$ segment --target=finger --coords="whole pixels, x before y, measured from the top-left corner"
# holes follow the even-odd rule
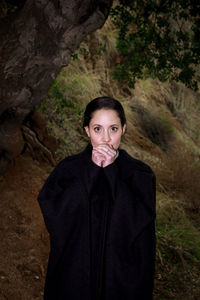
[[[117,152],[117,148],[116,150],[112,144],[111,147],[115,152]]]
[[[94,154],[95,156],[99,156],[99,155],[102,156],[102,154],[104,154],[104,152],[101,152],[99,150],[96,149],[93,149],[92,153]],[[106,152],[105,153],[106,153]]]
[[[98,148],[98,151],[103,154],[110,157],[114,157],[116,154],[116,152],[112,150],[104,148]]]
[[[103,147],[108,149],[113,150],[113,146],[107,145],[109,144],[100,144],[96,146],[94,146],[94,148]]]
[[[106,159],[106,155],[105,157],[104,153],[101,153],[95,150],[94,150],[92,154],[92,155],[95,159],[102,160],[102,159],[105,160]]]
[[[106,159],[105,155],[103,155],[100,153],[94,150],[92,153],[92,158],[93,162],[97,164],[97,165],[102,167],[104,163],[106,160]]]
[[[116,152],[108,150],[108,149],[101,148],[97,148],[99,149],[95,151],[97,151],[103,155],[107,158],[111,158],[115,157],[116,153]]]
[[[99,150],[101,149],[102,150],[106,153],[114,155],[116,155],[116,150],[115,150],[108,145],[101,144],[101,145],[96,146],[98,147],[93,148],[98,151]]]
[[[98,147],[94,150],[97,152],[105,155],[107,155],[109,152],[110,154],[109,149],[102,147]]]

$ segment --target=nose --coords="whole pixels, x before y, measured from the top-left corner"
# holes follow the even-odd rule
[[[109,131],[105,130],[103,134],[103,142],[107,143],[111,140],[110,136]]]

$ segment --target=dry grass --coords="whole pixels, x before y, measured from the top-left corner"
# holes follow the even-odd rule
[[[170,88],[168,96],[165,100],[168,107],[172,113],[174,117],[178,120],[187,134],[196,144],[200,144],[200,117],[199,119],[200,111],[200,94],[194,92],[190,90],[183,85],[179,83],[174,83]]]
[[[174,197],[173,198],[167,193],[160,193],[160,191],[157,195],[157,232],[160,239],[170,242],[171,240],[171,246],[174,245],[181,259],[187,258],[196,260],[200,260],[200,235],[198,231],[189,220],[183,207],[180,206],[180,201]],[[162,258],[160,254],[159,258],[162,263]],[[159,245],[159,239],[158,242]]]
[[[200,277],[198,276],[199,272],[200,250],[200,235],[198,230],[189,220],[184,210],[180,205],[180,201],[174,197],[173,198],[167,193],[159,192],[157,195],[157,220],[156,224],[157,230],[157,258],[155,284],[155,300],[166,299],[186,299],[190,300],[198,299],[199,291]]]
[[[159,146],[162,150],[166,151],[171,140],[173,136],[173,127],[169,120],[168,121],[168,116],[162,111],[151,107],[145,107],[140,104],[139,100],[136,100],[133,105],[132,103],[131,110],[136,113],[136,122],[140,124],[139,125],[144,136],[150,140],[153,143]]]
[[[155,169],[158,179],[158,184],[160,188],[168,192],[176,197],[179,197],[180,201],[185,208],[198,212],[200,209],[200,186],[199,182],[200,174],[200,164],[199,155],[189,148],[182,143],[178,145],[173,147],[166,155],[164,160],[159,164],[155,165]]]

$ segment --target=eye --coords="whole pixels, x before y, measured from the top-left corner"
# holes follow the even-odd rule
[[[97,133],[101,131],[101,128],[99,126],[95,126],[97,127],[94,127],[94,131],[97,132]]]
[[[112,128],[111,126],[111,131],[114,132],[116,132],[118,129],[118,127],[114,126]]]

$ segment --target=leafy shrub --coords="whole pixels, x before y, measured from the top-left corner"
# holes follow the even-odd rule
[[[63,83],[61,79],[57,78],[52,85],[49,91],[48,96],[39,106],[39,110],[47,120],[47,124],[48,128],[50,134],[57,138],[59,145],[56,154],[57,159],[61,159],[67,155],[70,155],[80,151],[81,148],[83,148],[86,142],[82,130],[82,116],[83,110],[79,102],[74,100],[70,98],[67,92],[68,91],[66,83]]]
[[[57,108],[56,112],[58,112],[58,113],[63,109],[69,108],[73,108],[75,107],[74,103],[70,99],[66,99],[65,93],[66,89],[66,87],[63,87],[55,80],[53,84],[50,89],[50,95],[52,95],[56,100]]]
[[[111,12],[111,16],[114,24],[118,30],[117,46],[121,59],[114,72],[114,77],[121,83],[126,83],[132,88],[136,82],[136,78],[140,79],[146,77],[158,78],[161,81],[173,80],[182,82],[187,86],[196,90],[198,89],[199,74],[195,66],[199,65],[199,1],[182,1],[164,1],[144,0],[140,1],[136,0],[128,1],[120,0],[115,3]]]

